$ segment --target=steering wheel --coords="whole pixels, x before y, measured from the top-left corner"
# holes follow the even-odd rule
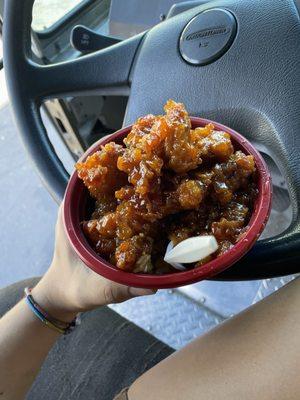
[[[92,93],[118,95],[130,94],[124,124],[131,124],[137,117],[149,113],[160,114],[165,101],[170,98],[183,102],[192,115],[206,117],[228,125],[240,132],[252,141],[267,147],[286,178],[293,207],[293,221],[289,228],[278,236],[257,242],[254,248],[240,262],[217,277],[224,280],[245,279],[256,279],[285,275],[300,272],[300,220],[298,209],[300,193],[300,24],[297,4],[292,0],[228,0],[212,1],[187,11],[163,22],[146,32],[107,48],[74,60],[52,65],[40,65],[33,61],[31,50],[31,24],[33,0],[6,0],[5,5],[3,34],[4,46],[4,62],[11,104],[20,133],[42,179],[58,198],[62,198],[68,179],[68,175],[50,142],[40,116],[40,104],[46,98],[80,95]]]

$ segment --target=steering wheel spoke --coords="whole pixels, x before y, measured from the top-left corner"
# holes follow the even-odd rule
[[[129,76],[133,61],[138,48],[144,34],[139,35],[114,45],[110,47],[76,59],[51,65],[40,65],[28,60],[28,68],[27,73],[31,82],[31,76],[35,83],[34,87],[35,91],[34,95],[39,99],[54,97],[62,97],[70,95],[85,94],[110,94],[127,95],[129,92]]]

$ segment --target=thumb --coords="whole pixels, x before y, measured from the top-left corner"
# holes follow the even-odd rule
[[[149,289],[139,288],[129,287],[129,289],[128,291],[131,296],[131,297],[144,296],[155,294],[157,291],[157,289]]]
[[[112,283],[112,282],[108,285],[107,285],[104,292],[105,296],[105,304],[118,303],[122,302],[135,297],[139,296],[150,295],[156,293],[156,290],[152,289],[146,289],[130,287],[124,285]]]

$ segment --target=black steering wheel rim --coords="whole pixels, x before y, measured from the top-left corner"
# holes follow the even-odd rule
[[[259,140],[272,148],[287,177],[293,208],[293,223],[284,233],[276,237],[258,242],[243,260],[216,278],[221,279],[256,279],[300,273],[300,220],[298,210],[300,195],[300,171],[296,170],[300,160],[300,135],[288,135],[288,131],[294,133],[300,125],[299,107],[300,103],[300,26],[298,12],[293,0],[278,1],[240,0],[223,0],[210,2],[206,5],[197,7],[161,24],[147,32],[105,49],[68,62],[46,66],[40,65],[32,60],[30,31],[33,0],[10,0],[5,2],[3,38],[4,44],[4,64],[10,98],[16,122],[28,152],[35,163],[41,178],[58,200],[62,198],[69,176],[50,143],[40,115],[40,104],[47,98],[88,93],[111,94],[131,94],[124,123],[128,126],[138,116],[150,112],[159,113],[163,102],[169,97],[182,100],[193,115],[199,115],[220,121],[243,133],[247,132],[250,139]],[[206,9],[215,7],[224,8],[232,12],[238,21],[237,36],[229,51],[217,61],[207,66],[199,67],[189,65],[179,56],[178,43],[182,30],[193,17]],[[239,56],[246,59],[241,62],[237,61]],[[199,99],[196,89],[203,94]],[[267,100],[272,98],[278,105]],[[227,93],[232,96],[225,100]]]
[[[129,89],[129,74],[132,60],[143,35],[137,36],[123,44],[114,45],[114,49],[100,51],[73,61],[47,66],[38,64],[32,60],[31,43],[31,28],[33,0],[25,0],[21,2],[15,1],[5,2],[4,13],[5,22],[3,31],[4,63],[9,94],[16,122],[26,148],[37,169],[42,180],[56,200],[62,200],[69,176],[53,148],[41,119],[40,110],[41,102],[47,98],[88,93],[110,93],[127,94]],[[113,70],[108,70],[102,65],[110,65]],[[73,83],[68,79],[72,76]],[[116,62],[121,59],[122,63]]]

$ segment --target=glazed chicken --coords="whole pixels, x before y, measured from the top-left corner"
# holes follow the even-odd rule
[[[219,245],[218,251],[207,259],[187,267],[193,268],[207,262],[225,252],[232,247],[247,228],[257,192],[255,163],[253,157],[233,148],[230,133],[216,130],[212,123],[192,130],[190,118],[183,104],[169,100],[164,107],[165,114],[157,116],[149,115],[139,118],[123,141],[123,145],[110,142],[85,160],[76,164],[77,171],[95,202],[94,211],[87,221],[83,221],[83,230],[89,241],[98,254],[122,270],[140,273],[161,274],[174,271],[173,267],[163,261],[168,242],[172,241],[174,245],[192,236],[210,234],[215,236]]]

